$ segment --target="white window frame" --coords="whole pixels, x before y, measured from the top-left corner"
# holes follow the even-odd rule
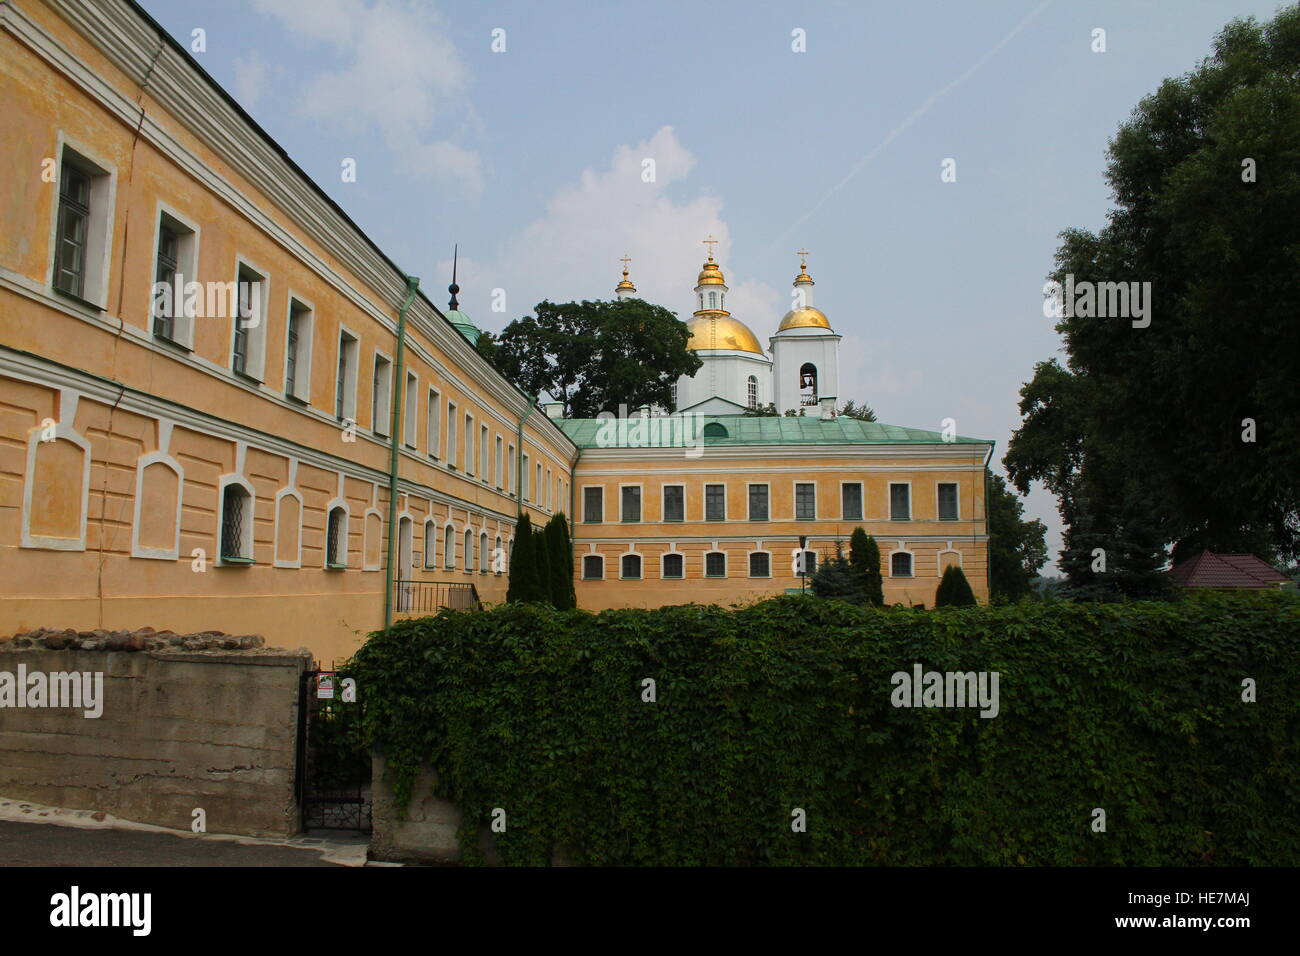
[[[728,497],[726,484],[721,482],[705,482],[702,491],[702,517],[705,522],[726,522],[728,518]],[[710,518],[708,511],[709,487],[722,487],[722,518]]]
[[[325,522],[322,546],[323,557],[322,568],[329,570],[343,570],[348,568],[350,508],[346,500],[342,498],[335,498],[326,505],[325,512]],[[338,539],[341,546],[343,560],[339,563],[332,560],[334,556],[329,553],[329,525],[332,514],[337,510],[342,510],[342,517],[340,533]]]
[[[628,551],[618,556],[619,580],[645,580],[645,568],[644,555],[634,551]],[[624,560],[629,557],[636,557],[639,562],[640,573],[635,576],[629,576],[624,573]]]
[[[265,382],[266,348],[271,288],[270,273],[243,254],[237,252],[235,259],[233,295],[228,302],[232,310],[229,345],[227,350],[228,364],[232,374],[261,384]],[[241,273],[246,270],[256,276],[255,284],[260,287],[257,296],[258,315],[256,323],[247,325],[247,353],[243,372],[237,372],[234,365],[237,325],[242,320],[239,313],[240,303],[239,289]]]
[[[644,491],[642,483],[619,483],[618,514],[620,524],[632,524],[645,523],[645,504]],[[625,518],[624,499],[624,490],[629,488],[636,488],[638,492],[638,506],[639,515],[637,519],[631,520]]]
[[[156,205],[153,235],[148,330],[150,339],[180,346],[192,352],[194,345],[194,323],[201,299],[196,298],[194,311],[187,315],[184,306],[186,284],[191,281],[197,282],[201,229],[199,225],[159,199]],[[153,288],[156,282],[156,266],[163,219],[169,220],[168,226],[178,233],[177,271],[181,294],[178,300],[173,289],[172,339],[166,339],[154,333]],[[205,301],[201,285],[197,286],[199,296]]]
[[[57,177],[53,187],[49,238],[48,287],[52,295],[67,296],[74,295],[57,288],[55,283],[59,250],[58,231],[62,170],[70,152],[73,157],[72,165],[81,169],[90,176],[89,215],[87,227],[82,294],[76,298],[103,311],[107,305],[114,233],[117,175],[117,168],[102,155],[60,130],[57,135],[56,156]]]
[[[703,577],[711,579],[725,579],[729,577],[729,566],[728,553],[724,550],[716,548],[712,548],[704,552],[703,559]],[[708,570],[708,563],[709,556],[715,554],[719,554],[723,556],[723,573],[720,575],[710,574]]]
[[[403,442],[406,447],[413,450],[418,450],[418,433],[419,381],[418,374],[412,370],[407,370],[405,378],[405,388],[403,396]]]
[[[333,409],[337,418],[340,405],[342,405],[342,417],[340,421],[356,423],[360,348],[360,337],[348,327],[340,325],[336,341],[337,352],[334,370],[334,398]],[[344,378],[342,402],[339,401],[338,388],[338,366],[345,360],[345,356],[351,358]]]
[[[936,520],[946,522],[961,521],[961,486],[959,481],[937,481],[935,485],[935,500],[936,510],[935,512]],[[946,485],[951,485],[956,489],[954,497],[956,505],[956,514],[954,518],[943,518],[941,513],[940,488]]]
[[[479,443],[478,453],[479,459],[479,478],[485,484],[491,484],[490,465],[490,430],[487,424],[480,423],[478,439]]]
[[[581,494],[581,515],[583,523],[597,524],[601,524],[605,523],[604,515],[605,513],[605,500],[604,495],[605,487],[602,483],[601,484],[585,485],[580,486]],[[600,490],[600,518],[595,521],[590,521],[587,517],[586,492],[588,488]]]
[[[284,382],[286,394],[305,404],[310,404],[311,384],[311,361],[314,341],[315,311],[314,305],[304,297],[290,289],[288,293],[284,339]],[[299,323],[294,387],[292,393],[288,390],[289,331],[295,304],[301,307],[298,311]]]
[[[772,569],[773,571],[772,553],[771,551],[760,548],[747,552],[746,567],[747,577],[754,579],[769,579],[773,577]],[[765,575],[753,575],[752,558],[754,554],[763,554],[767,556],[768,562],[768,573]]]
[[[423,523],[423,532],[424,550],[421,565],[424,570],[437,570],[437,553],[439,528],[434,518],[430,515],[426,517]]]
[[[675,524],[686,522],[686,487],[684,483],[666,483],[661,486],[661,522]],[[667,510],[666,493],[669,488],[677,488],[681,490],[681,496],[682,516],[678,519],[669,519],[667,516]]]
[[[454,522],[449,520],[442,525],[443,545],[443,568],[447,570],[454,570],[456,566],[456,542],[457,536]]]
[[[865,482],[861,480],[841,480],[840,487],[841,521],[865,521],[866,509]],[[857,486],[859,489],[859,515],[855,518],[850,518],[845,514],[844,503],[844,489],[849,486]]]
[[[916,569],[915,553],[900,545],[889,553],[888,558],[889,578],[912,579],[917,578]],[[894,556],[899,554],[906,554],[909,559],[909,569],[910,573],[906,575],[895,575],[893,563]]]
[[[796,521],[813,521],[818,520],[819,500],[817,481],[797,480],[792,483],[792,519]],[[800,518],[798,514],[798,490],[800,485],[811,485],[813,489],[813,515],[808,518]]]
[[[447,403],[446,436],[446,452],[445,463],[448,468],[455,469],[458,450],[458,443],[457,434],[461,424],[457,420],[458,407],[457,403],[449,399]]]
[[[888,491],[886,504],[887,514],[887,520],[892,521],[912,521],[914,513],[912,489],[912,483],[909,479],[905,481],[890,481],[888,484]],[[906,518],[895,518],[893,514],[893,493],[892,489],[896,486],[905,486],[908,490],[907,500],[908,508],[908,512]]]
[[[385,438],[390,438],[393,395],[394,364],[391,356],[376,347],[373,354],[371,382],[372,386],[372,418],[370,430],[374,435]],[[376,375],[380,370],[379,365],[381,361],[385,363],[382,379]],[[381,414],[381,393],[383,410],[387,414]]]
[[[772,519],[772,501],[771,486],[770,482],[746,482],[746,498],[747,520],[752,521],[763,521],[770,522]],[[751,509],[750,492],[753,487],[762,487],[766,489],[767,516],[764,518],[757,518],[753,517]]]
[[[461,457],[463,473],[467,476],[473,477],[475,473],[476,457],[474,442],[476,434],[474,426],[476,420],[471,412],[467,411],[461,424],[463,429],[463,445]]]
[[[494,450],[494,485],[498,491],[503,490],[503,465],[504,443],[503,437],[499,434],[495,435]]]
[[[605,559],[604,555],[597,553],[589,553],[582,556],[582,580],[589,581],[605,580]],[[587,561],[594,559],[600,562],[601,572],[600,577],[592,577],[587,574]]]
[[[437,388],[430,386],[427,397],[426,427],[427,453],[432,459],[441,459],[442,430],[441,421],[442,409],[440,392]]]
[[[228,473],[221,476],[218,483],[218,500],[216,529],[215,566],[243,567],[255,560],[254,517],[256,506],[256,492],[252,484],[239,473]],[[246,560],[234,562],[227,562],[223,553],[222,542],[227,488],[233,485],[242,488],[248,498],[242,524],[240,554],[235,556]]]

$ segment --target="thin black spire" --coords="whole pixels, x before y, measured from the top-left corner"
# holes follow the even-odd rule
[[[456,275],[458,255],[458,243],[454,247],[453,270],[453,279],[448,289],[451,296],[448,307],[452,310],[458,310],[458,304],[457,295],[460,290],[456,280]]]

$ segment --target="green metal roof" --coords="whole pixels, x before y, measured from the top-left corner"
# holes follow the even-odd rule
[[[447,318],[471,343],[476,345],[478,340],[482,333],[473,323],[466,314],[457,309],[444,312]]]
[[[556,423],[578,447],[681,447],[684,435],[691,443],[724,446],[805,444],[946,444],[940,432],[869,422],[846,416],[824,421],[817,416],[789,417],[729,415],[707,416],[674,416],[644,419],[556,419]],[[958,436],[948,443],[993,445],[992,440]],[[722,425],[727,437],[701,435],[711,425]]]

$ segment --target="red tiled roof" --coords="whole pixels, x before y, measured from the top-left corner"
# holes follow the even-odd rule
[[[1174,567],[1170,572],[1173,583],[1182,587],[1223,588],[1274,588],[1290,579],[1254,554],[1217,554],[1206,551]]]

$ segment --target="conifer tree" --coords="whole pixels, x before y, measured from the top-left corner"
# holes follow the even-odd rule
[[[576,607],[576,595],[573,579],[571,547],[567,521],[562,513],[556,513],[547,524],[546,531],[550,561],[550,598],[555,607],[562,610]]]
[[[517,602],[534,600],[536,568],[536,564],[532,551],[532,540],[533,532],[530,518],[526,512],[522,512],[517,520],[513,545],[510,558],[507,602]]]
[[[868,603],[874,606],[883,606],[883,588],[881,572],[881,558],[878,545],[873,536],[869,535],[863,528],[857,527],[850,537],[850,562],[865,577],[865,587]]]
[[[935,603],[935,607],[954,606],[971,606],[976,605],[977,601],[969,584],[961,568],[956,565],[951,565],[946,569],[937,589]]]

